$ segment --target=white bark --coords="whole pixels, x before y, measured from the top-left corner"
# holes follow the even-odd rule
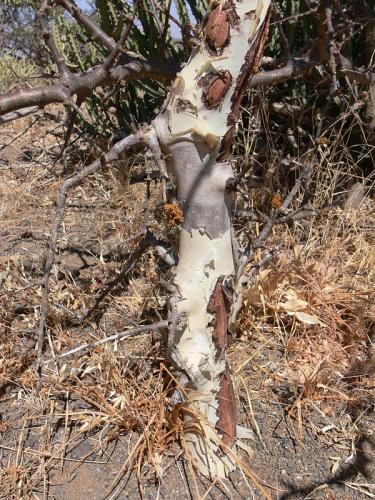
[[[232,401],[223,401],[231,399],[231,381],[225,356],[226,328],[222,280],[236,274],[231,227],[230,198],[226,191],[227,182],[232,176],[231,165],[228,161],[236,117],[243,92],[257,65],[266,35],[270,0],[222,0],[213,2],[202,31],[201,39],[186,65],[175,80],[163,109],[154,122],[159,141],[177,178],[179,204],[184,214],[184,222],[180,232],[179,257],[175,278],[178,294],[172,301],[173,313],[179,317],[177,327],[172,329],[169,340],[171,360],[186,380],[185,414],[186,426],[185,440],[194,463],[207,476],[224,476],[235,467],[231,456],[222,452],[235,445],[235,434],[223,428],[223,421],[220,416],[229,406],[230,420],[235,418]],[[210,304],[214,297],[222,304],[213,310]],[[221,340],[216,335],[224,336]]]

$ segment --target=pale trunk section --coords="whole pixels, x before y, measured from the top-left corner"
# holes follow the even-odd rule
[[[178,189],[178,202],[184,213],[184,223],[180,231],[179,258],[174,281],[179,293],[172,299],[172,315],[179,318],[175,327],[170,329],[170,358],[184,382],[186,393],[184,407],[186,427],[185,438],[193,462],[205,475],[223,477],[234,468],[232,456],[226,452],[234,447],[239,437],[236,431],[234,397],[231,378],[226,358],[227,326],[226,293],[227,283],[235,274],[234,242],[232,236],[230,198],[226,190],[227,182],[233,175],[229,161],[231,144],[240,101],[247,84],[256,69],[267,34],[270,0],[225,0],[212,3],[197,44],[188,62],[177,77],[161,112],[153,123],[169,166],[176,174]]]

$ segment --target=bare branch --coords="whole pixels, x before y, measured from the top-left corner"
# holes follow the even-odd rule
[[[249,85],[250,88],[262,86],[269,86],[302,76],[306,74],[313,69],[325,62],[324,60],[314,59],[315,58],[301,59],[294,58],[284,66],[275,70],[261,71],[254,75]],[[342,62],[343,67],[337,67],[337,71],[351,80],[366,85],[373,85],[375,82],[375,72],[368,70],[354,67],[348,64],[348,60],[346,58],[344,63]],[[342,55],[339,60],[343,61]]]
[[[326,7],[325,12],[327,31],[328,37],[329,59],[329,63],[331,68],[333,81],[332,88],[332,93],[334,93],[338,90],[339,86],[337,75],[337,66],[336,59],[338,52],[335,40],[335,31],[333,25],[332,14],[332,10],[330,7]]]
[[[114,341],[143,334],[148,332],[157,331],[168,327],[168,321],[164,320],[152,324],[139,326],[130,330],[119,333],[102,339],[94,342],[84,344],[52,358],[44,361],[42,364],[45,365],[77,354],[83,351],[92,350],[101,345]]]
[[[134,11],[132,15],[128,17],[128,22],[126,26],[123,30],[118,41],[115,46],[111,51],[108,57],[104,63],[104,68],[107,69],[111,68],[114,64],[118,55],[122,49],[129,35],[134,22],[135,14],[137,11],[139,3],[139,0],[135,0],[134,7]]]
[[[64,8],[71,16],[75,18],[77,22],[85,28],[92,36],[93,40],[99,42],[106,47],[109,51],[115,50],[117,45],[114,39],[106,34],[100,27],[87,16],[78,7],[68,0],[54,0],[54,3]]]
[[[250,82],[249,88],[261,86],[268,86],[304,75],[323,62],[317,59],[302,59],[294,58],[287,63],[287,64],[280,68],[268,71],[262,71],[255,74]]]
[[[44,0],[43,4],[41,8],[38,13],[39,20],[42,30],[42,36],[51,54],[53,59],[57,66],[59,72],[62,77],[68,79],[71,74],[65,63],[64,58],[58,50],[56,45],[52,34],[45,19],[45,14],[49,11],[50,7],[48,0]]]
[[[96,67],[84,73],[71,75],[68,79],[49,86],[40,87],[29,89],[21,89],[13,93],[5,94],[0,96],[0,116],[8,113],[28,107],[42,107],[48,104],[59,102],[64,103],[68,102],[75,95],[79,96],[89,94],[95,88],[99,86],[119,83],[121,81],[133,81],[142,78],[149,78],[163,81],[172,79],[177,71],[174,63],[162,62],[158,62],[154,63],[145,61],[128,56],[124,56],[121,64],[112,69],[107,69],[102,65]]]
[[[49,286],[49,280],[52,267],[55,261],[55,255],[57,251],[57,240],[60,227],[64,216],[67,194],[70,189],[78,184],[101,167],[111,162],[116,160],[123,151],[141,142],[144,133],[143,129],[136,133],[125,138],[114,145],[109,152],[93,162],[75,175],[65,181],[60,190],[55,212],[55,216],[51,232],[50,240],[46,250],[44,272],[42,284],[42,298],[39,325],[37,330],[38,342],[37,372],[40,378],[41,372],[45,328],[48,310]]]
[[[1,116],[0,117],[0,125],[26,116],[30,114],[34,114],[40,110],[40,106],[32,106],[30,107],[24,108],[7,113]]]

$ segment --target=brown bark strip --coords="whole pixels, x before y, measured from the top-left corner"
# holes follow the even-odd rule
[[[219,401],[218,412],[218,416],[219,418],[216,427],[217,431],[221,434],[224,445],[231,447],[233,444],[236,437],[236,421],[237,419],[236,414],[235,397],[231,375],[228,365],[221,376],[220,383],[220,390],[218,396]],[[220,447],[224,453],[225,451],[225,447]]]
[[[263,49],[268,36],[271,13],[271,8],[267,15],[262,27],[257,34],[252,44],[245,57],[245,61],[240,71],[239,77],[237,78],[236,87],[232,97],[232,108],[231,112],[228,116],[227,124],[229,128],[222,141],[220,153],[217,159],[218,162],[226,161],[229,157],[231,152],[235,127],[239,112],[242,99],[251,79],[257,71],[263,53]]]
[[[227,362],[226,367],[220,378],[220,389],[218,395],[219,404],[218,409],[218,420],[216,428],[220,435],[225,446],[231,447],[236,436],[236,412],[234,391],[230,372]],[[220,278],[216,283],[208,305],[208,311],[215,316],[215,320],[213,338],[217,351],[217,357],[221,358],[225,356],[228,342],[228,310],[224,293],[223,292]],[[220,447],[224,453],[226,447]]]
[[[222,51],[223,47],[229,42],[230,36],[230,29],[227,10],[221,5],[220,5],[213,9],[209,16],[206,24],[204,27],[204,36],[207,48],[215,54]]]
[[[215,345],[217,347],[219,358],[223,355],[227,346],[228,311],[225,300],[225,296],[222,290],[222,283],[220,279],[218,279],[212,292],[208,306],[207,311],[215,316],[213,338]]]
[[[232,83],[232,77],[229,71],[225,70],[221,70],[216,73],[208,73],[199,80],[198,84],[203,86],[203,90],[202,99],[208,109],[213,109],[219,106],[224,98]]]

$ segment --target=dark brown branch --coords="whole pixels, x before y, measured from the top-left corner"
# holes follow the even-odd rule
[[[285,33],[282,22],[283,21],[280,14],[278,9],[275,3],[273,3],[273,16],[275,20],[279,34],[280,39],[287,61],[291,61],[291,52],[289,44],[289,42]]]
[[[325,7],[326,26],[328,37],[329,63],[330,67],[331,67],[333,83],[332,88],[332,92],[333,94],[338,90],[339,86],[337,76],[337,64],[336,59],[338,52],[336,45],[335,38],[335,31],[333,26],[332,13],[332,9],[329,7]]]

